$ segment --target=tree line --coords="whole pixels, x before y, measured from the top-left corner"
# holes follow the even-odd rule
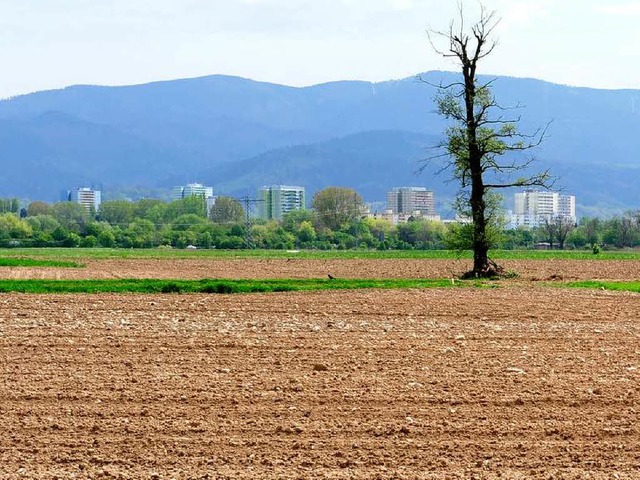
[[[170,202],[154,199],[143,199],[136,202],[117,200],[103,202],[97,213],[73,202],[48,203],[36,201],[21,209],[16,199],[0,199],[0,247],[117,247],[121,248],[186,247],[229,249],[255,248],[274,249],[471,249],[473,242],[473,225],[466,223],[444,223],[417,218],[394,226],[386,219],[363,215],[362,197],[352,189],[329,187],[314,195],[312,209],[289,212],[281,221],[253,219],[247,224],[243,206],[233,197],[219,197],[213,207],[207,211],[205,199],[196,196]],[[576,225],[559,219],[545,222],[538,228],[505,229],[498,215],[486,234],[491,247],[504,249],[561,248],[590,249],[640,247],[640,209],[607,219],[584,218]]]

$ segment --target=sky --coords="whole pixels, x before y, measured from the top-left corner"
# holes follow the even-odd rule
[[[298,87],[338,80],[382,81],[409,77],[430,70],[456,70],[456,64],[432,51],[426,31],[447,29],[451,20],[458,17],[458,3],[454,0],[0,0],[0,98],[77,84],[124,85],[216,74],[234,75]],[[640,0],[485,0],[482,5],[502,18],[494,33],[499,46],[481,64],[478,73],[536,78],[566,85],[616,89],[623,88],[640,89],[640,29]],[[462,0],[462,6],[469,21],[477,17],[478,1]]]

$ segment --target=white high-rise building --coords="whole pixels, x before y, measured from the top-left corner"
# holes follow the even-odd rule
[[[259,217],[268,220],[281,220],[286,213],[296,210],[301,210],[305,209],[305,188],[300,186],[276,185],[262,187],[259,192],[259,198],[261,201],[259,207]]]
[[[387,193],[387,210],[392,214],[425,217],[427,218],[436,216],[434,191],[430,191],[423,187],[395,187]]]
[[[61,192],[61,200],[66,201],[70,201],[78,203],[84,207],[88,213],[98,211],[101,203],[101,191],[86,187],[81,187],[73,190],[68,190]]]
[[[560,195],[558,203],[558,215],[563,217],[572,218],[575,223],[576,217],[576,213],[575,196],[571,195]]]
[[[562,195],[558,192],[535,190],[528,190],[514,194],[514,210],[512,215],[510,224],[511,228],[516,228],[521,226],[525,226],[533,228],[540,226],[546,220],[561,218],[576,222],[575,203],[575,196],[571,195]]]
[[[212,197],[213,197],[213,187],[205,186],[199,183],[191,183],[184,186],[178,186],[174,187],[173,192],[173,198],[177,200],[185,198],[192,196],[200,196],[206,199]]]

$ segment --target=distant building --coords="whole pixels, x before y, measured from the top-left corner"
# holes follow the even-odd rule
[[[561,195],[559,192],[535,190],[527,190],[523,192],[515,193],[514,198],[514,210],[511,216],[510,227],[517,228],[522,226],[535,228],[543,224],[545,220],[549,221],[554,219],[561,218],[569,220],[574,223],[576,222],[575,203],[575,196],[571,195]]]
[[[99,209],[101,202],[101,191],[85,187],[81,187],[73,190],[68,190],[61,192],[61,201],[71,201],[83,205],[88,212],[92,211],[97,212]]]
[[[177,200],[185,198],[192,196],[200,196],[206,199],[213,197],[213,187],[205,186],[201,184],[197,183],[191,183],[184,186],[177,186],[173,188],[173,199]]]
[[[209,212],[210,212],[212,207],[214,206],[218,197],[216,196],[205,197],[206,211]]]
[[[406,223],[413,220],[426,220],[435,221],[439,222],[442,221],[440,215],[423,215],[418,212],[414,212],[414,214],[397,213],[393,213],[391,209],[388,209],[381,213],[376,213],[368,216],[372,218],[378,218],[386,220],[395,226],[402,223]]]
[[[440,218],[436,213],[434,192],[430,191],[423,187],[395,187],[387,193],[387,209],[384,216],[391,216],[393,223],[401,223],[412,217],[416,219],[423,218],[434,220],[439,220]]]
[[[564,217],[573,219],[574,223],[576,220],[576,209],[575,196],[571,195],[560,195],[558,202],[558,215]]]
[[[274,219],[281,220],[285,214],[292,211],[305,209],[305,191],[304,187],[296,186],[276,185],[265,186],[260,189],[258,197],[261,201],[258,206],[261,218],[268,220]]]

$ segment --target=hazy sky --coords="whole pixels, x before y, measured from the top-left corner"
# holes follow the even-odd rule
[[[457,11],[455,0],[0,0],[0,97],[76,84],[118,85],[213,74],[227,74],[299,86],[341,79],[384,80],[402,78],[433,69],[454,70],[455,65],[432,52],[425,33],[428,28],[445,29]],[[564,84],[602,88],[640,88],[640,28],[640,0],[485,0],[485,6],[503,18],[496,32],[500,45],[482,66],[480,73],[538,78]],[[464,8],[473,13],[479,3],[465,0]]]

